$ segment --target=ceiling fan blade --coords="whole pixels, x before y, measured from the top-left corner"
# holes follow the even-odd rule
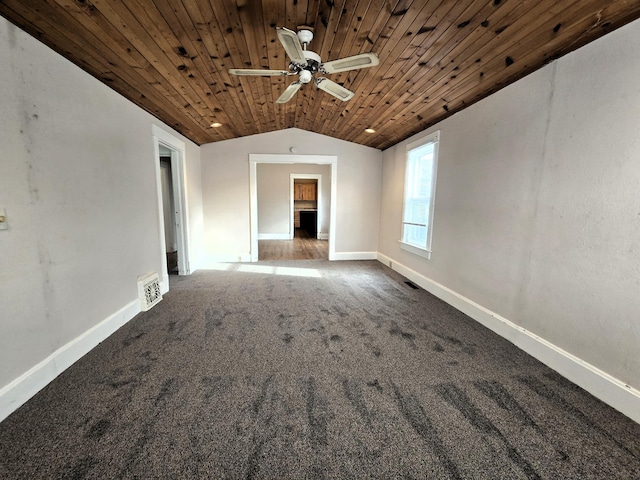
[[[320,89],[326,92],[343,101],[348,101],[354,96],[354,92],[353,92],[330,80],[321,76],[320,78],[316,79],[316,86]]]
[[[357,69],[372,67],[379,64],[379,57],[374,53],[365,53],[332,61],[322,64],[321,69],[326,73],[337,73]]]
[[[303,83],[297,81],[290,84],[284,91],[276,101],[276,103],[282,104],[283,103],[287,103],[295,94],[301,87]]]
[[[302,65],[306,65],[307,61],[300,41],[296,33],[284,27],[276,27],[277,35],[291,61],[296,64]]]
[[[282,76],[293,75],[294,73],[284,70],[277,70],[255,69],[229,69],[229,73],[234,75],[245,76]]]

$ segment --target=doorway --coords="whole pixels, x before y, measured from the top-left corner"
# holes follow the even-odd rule
[[[323,209],[324,205],[322,175],[316,174],[292,173],[290,176],[290,227],[291,239],[297,234],[308,238],[327,239],[326,233],[323,232]]]
[[[162,292],[168,291],[169,286],[168,277],[170,272],[180,275],[190,275],[187,206],[185,191],[185,180],[184,167],[185,143],[154,125],[153,131],[158,199],[158,213],[160,228]]]
[[[295,155],[282,154],[278,155],[264,154],[249,154],[250,168],[250,230],[251,252],[251,261],[255,262],[259,260],[258,243],[258,212],[257,189],[257,164],[262,163],[285,164],[305,164],[326,165],[330,165],[330,197],[328,231],[327,239],[328,243],[328,260],[335,260],[335,238],[336,212],[337,202],[336,193],[337,179],[336,175],[337,165],[337,156],[313,155]],[[288,232],[294,232],[293,227]]]
[[[162,200],[163,206],[164,229],[166,260],[167,271],[169,275],[178,274],[178,255],[177,236],[176,232],[177,228],[172,176],[171,159],[171,150],[160,144],[160,155],[159,159],[160,163],[161,183]]]

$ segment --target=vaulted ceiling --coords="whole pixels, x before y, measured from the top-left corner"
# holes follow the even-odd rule
[[[162,0],[0,0],[0,14],[127,98],[199,144],[294,127],[382,149],[387,148],[487,96],[553,60],[639,17],[640,1],[631,0]],[[366,52],[377,52],[381,62],[375,67],[326,76],[356,93],[345,103],[316,88],[313,82],[303,86],[290,103],[274,103],[294,77],[240,77],[228,74],[230,68],[288,69],[288,60],[276,34],[278,25],[294,30],[303,25],[313,30],[314,38],[308,48],[327,61]],[[215,121],[223,124],[218,128],[210,127]],[[365,133],[365,128],[375,128],[375,133]]]

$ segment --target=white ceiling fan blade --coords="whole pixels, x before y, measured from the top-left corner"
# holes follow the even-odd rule
[[[316,79],[316,84],[318,88],[326,92],[343,101],[348,101],[354,96],[354,92],[353,92],[330,80],[321,76],[320,78]]]
[[[302,65],[306,65],[307,61],[300,41],[296,33],[284,27],[277,27],[277,35],[291,61],[296,64]]]
[[[229,69],[229,73],[234,75],[245,76],[281,76],[294,75],[290,72],[285,70],[277,70],[255,69]]]
[[[303,83],[297,81],[290,84],[284,91],[276,101],[276,103],[283,104],[281,103],[286,103],[291,100],[291,99],[295,94],[301,87]]]
[[[337,73],[357,69],[372,67],[379,64],[379,57],[374,53],[365,53],[324,63],[320,68],[326,73]]]

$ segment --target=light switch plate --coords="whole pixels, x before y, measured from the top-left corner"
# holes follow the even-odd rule
[[[6,214],[6,210],[4,207],[0,207],[0,230],[4,230],[8,229],[8,224]]]

